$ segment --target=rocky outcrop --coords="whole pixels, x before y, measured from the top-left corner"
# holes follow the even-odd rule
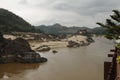
[[[84,29],[82,30],[78,30],[74,35],[73,33],[72,37],[68,38],[68,43],[67,47],[75,47],[86,46],[93,42],[94,42],[94,41],[90,35],[87,31],[88,30]]]
[[[15,62],[24,63],[35,63],[46,62],[48,60],[45,58],[40,56],[39,53],[33,52],[26,52],[22,53],[19,53],[19,55],[16,55],[15,58]]]
[[[59,52],[55,50],[52,51],[54,54],[57,53]]]
[[[67,47],[75,47],[86,46],[90,44],[91,43],[86,43],[83,41],[81,41],[78,43],[74,41],[68,41],[68,43]]]
[[[37,48],[36,47],[36,51],[42,52],[43,51],[49,51],[51,48],[46,45],[43,45],[41,46]]]
[[[68,41],[68,43],[67,47],[79,47],[79,44],[76,42],[72,41]]]
[[[89,38],[88,36],[87,41],[90,43],[94,42],[94,41],[90,36]]]
[[[3,42],[4,40],[3,35],[0,31],[0,42]]]
[[[21,38],[17,38],[14,40],[7,39],[3,38],[3,36],[4,35],[0,34],[0,63],[4,63],[15,62],[30,63],[33,63],[44,62],[48,60],[46,59],[42,57],[41,57],[39,53],[37,53],[31,49],[29,43],[25,40]]]

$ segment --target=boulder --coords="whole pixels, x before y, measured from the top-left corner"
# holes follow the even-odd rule
[[[86,46],[90,44],[89,42],[87,43],[83,42],[85,41],[80,41],[79,43],[74,41],[68,41],[68,43],[67,47],[72,47],[76,48],[74,47]]]
[[[79,47],[80,46],[79,43],[78,43],[74,41],[68,41],[68,43],[67,47]]]
[[[5,55],[14,55],[19,53],[20,52],[33,52],[33,51],[30,47],[29,43],[25,40],[21,38],[18,38],[14,40],[5,40],[2,46],[2,48],[0,48],[1,52],[0,51],[1,56],[2,54]]]
[[[29,44],[26,40],[22,38],[18,38],[14,40],[8,39],[3,38],[0,34],[0,39],[1,37],[0,42],[0,63],[8,63],[13,62],[28,63],[35,63],[42,62],[46,62],[47,60],[45,57],[44,59],[39,55],[41,54],[37,53],[33,50],[31,48]]]
[[[25,53],[21,53],[17,55],[16,54],[15,62],[24,63],[37,63],[46,62],[48,60],[45,58],[41,57],[39,53],[33,52],[23,52]]]
[[[56,53],[59,51],[54,50],[51,52]]]
[[[3,35],[0,31],[0,42],[3,41],[4,41]]]
[[[36,47],[36,51],[42,52],[43,51],[49,51],[51,48],[46,45],[43,45],[41,46],[37,48]]]
[[[49,61],[46,59],[48,58],[41,57],[40,61],[41,63]]]
[[[90,36],[89,38],[88,36],[87,41],[90,43],[94,42],[94,41]]]

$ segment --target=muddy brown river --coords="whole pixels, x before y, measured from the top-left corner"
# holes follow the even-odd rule
[[[95,38],[95,42],[88,46],[76,48],[60,48],[54,49],[58,51],[59,52],[55,54],[51,52],[53,51],[42,53],[41,54],[40,52],[41,56],[48,58],[48,62],[43,64],[26,64],[14,63],[4,64],[0,64],[0,80],[103,80],[104,71],[103,67],[104,61],[107,57],[107,54],[110,53],[109,50],[114,47],[112,43],[112,41],[110,41],[104,38]]]

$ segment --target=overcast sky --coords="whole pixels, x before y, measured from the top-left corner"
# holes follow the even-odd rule
[[[41,24],[50,25],[55,23],[59,23],[63,25],[70,26],[78,26],[83,27],[81,26],[91,27],[95,27],[99,25],[96,25],[96,22],[104,22],[106,18],[109,18],[109,15],[113,13],[111,11],[114,9],[120,9],[120,0],[0,0],[0,8],[4,8],[7,9],[20,16],[28,22],[32,24],[33,25],[43,25]]]

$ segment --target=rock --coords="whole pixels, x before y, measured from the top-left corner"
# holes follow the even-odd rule
[[[0,31],[0,42],[4,40],[3,35]]]
[[[0,64],[5,63],[15,62],[26,63],[38,63],[47,61],[46,59],[45,61],[45,57],[43,61],[43,58],[39,55],[41,54],[37,53],[33,50],[31,48],[29,44],[25,39],[21,38],[17,38],[14,40],[6,39],[1,36],[3,35],[0,35],[0,37],[2,41],[0,41]]]
[[[48,58],[41,57],[41,60],[40,58],[41,63],[49,61],[46,59]]]
[[[25,40],[21,38],[18,38],[14,40],[5,40],[3,46],[0,50],[2,50],[0,54],[2,55],[2,54],[7,56],[8,55],[15,55],[19,53],[20,52],[32,52],[32,48],[31,50],[29,43]]]
[[[78,43],[74,41],[68,41],[68,43],[67,47],[79,47],[80,46],[79,43]]]
[[[37,48],[36,47],[36,51],[41,51],[39,52],[45,51],[49,51],[51,48],[46,45],[42,45],[44,46],[41,46]]]
[[[15,62],[24,63],[39,63],[46,62],[48,60],[45,58],[41,57],[39,53],[33,52],[26,52],[16,55],[16,57]]]
[[[68,41],[68,43],[67,47],[75,47],[86,46],[90,44],[89,42],[87,43],[83,42],[85,41],[80,41],[79,43],[74,41]]]
[[[28,42],[26,42],[28,41],[22,38],[18,38],[13,41],[13,42],[18,45],[15,46],[20,48],[20,51],[29,52],[33,51],[32,50]]]
[[[87,41],[90,43],[94,42],[94,41],[90,36],[89,38],[88,36]]]
[[[70,38],[70,41],[68,41],[68,47],[79,47],[79,46],[86,46],[95,41],[92,39],[91,35],[88,33],[87,29],[81,29],[77,31],[75,34],[72,35],[72,37]],[[75,39],[75,38],[77,38]],[[74,40],[75,39],[75,40]],[[77,40],[76,39],[77,39]],[[81,40],[80,40],[81,39]],[[83,40],[84,39],[84,40]]]
[[[56,53],[59,51],[54,50],[51,52]]]

